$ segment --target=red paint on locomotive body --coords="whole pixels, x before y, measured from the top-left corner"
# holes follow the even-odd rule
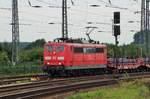
[[[62,67],[66,69],[81,69],[98,68],[107,68],[107,49],[106,45],[102,44],[85,44],[73,43],[55,42],[49,42],[45,44],[44,49],[44,65],[46,69],[51,67],[54,68]]]

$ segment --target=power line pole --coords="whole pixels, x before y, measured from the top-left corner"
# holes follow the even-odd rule
[[[146,6],[145,0],[141,0],[141,38],[140,36],[141,42],[139,43],[143,44],[141,43],[145,44],[145,34],[144,36],[145,32],[144,34],[146,27],[145,29],[146,23],[145,25],[146,21],[145,23],[146,19],[145,14],[146,16],[145,11],[146,11],[145,8],[145,4]]]
[[[68,38],[68,28],[67,15],[67,0],[62,0],[62,38]]]
[[[148,41],[149,37],[149,0],[146,0],[146,33],[145,37],[146,51],[147,55],[149,51],[149,39]]]
[[[18,56],[19,50],[19,24],[18,9],[18,0],[12,0],[12,64],[15,65],[16,65],[16,62],[17,64],[19,60]]]
[[[146,51],[147,55],[149,51],[149,39],[148,41],[149,37],[149,2],[150,0],[141,0],[141,33],[142,31],[141,40],[142,42],[140,43],[144,43]]]
[[[145,0],[141,0],[141,31],[144,31],[145,29],[145,7],[146,3],[145,5]],[[142,36],[142,40],[144,36],[142,34],[141,38]]]

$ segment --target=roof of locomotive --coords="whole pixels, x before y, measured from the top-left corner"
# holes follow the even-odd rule
[[[100,44],[86,43],[73,43],[59,42],[50,42],[50,41],[44,44],[47,45],[51,44],[58,45],[64,45],[77,46],[88,47],[86,46],[99,47],[107,47],[106,44]]]

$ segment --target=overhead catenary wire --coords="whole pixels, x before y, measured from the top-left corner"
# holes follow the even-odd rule
[[[33,13],[23,11],[19,11],[19,13],[26,13],[30,15],[35,15],[47,17],[56,18],[56,17],[52,17],[48,15],[46,15],[35,13],[31,12]],[[94,15],[98,15],[102,17],[111,17],[113,16],[103,15],[99,13],[93,12],[88,11],[88,12],[89,14]],[[78,8],[74,8],[70,9],[72,11],[76,11],[80,13],[84,12],[87,13],[87,11],[86,10],[76,9]],[[62,17],[57,17],[59,18],[60,18]],[[9,9],[9,8],[8,7],[8,9]],[[3,8],[3,10],[4,10],[4,9]],[[6,9],[5,8],[5,10],[6,10]]]
[[[19,13],[21,13],[25,15],[37,16],[46,17],[50,19],[52,18],[53,19],[59,19],[62,17],[56,17],[58,18],[54,17],[53,17],[49,15],[43,15],[35,12],[21,11],[20,9]],[[95,13],[88,11],[88,14],[92,15],[90,16],[94,16],[97,15],[95,16],[106,17],[111,18],[112,16],[107,15],[109,16],[105,15],[107,16],[103,15],[102,15],[99,13],[93,12]],[[80,11],[82,10],[75,8],[77,7],[74,7],[70,9],[69,10],[78,12],[79,13],[87,12],[86,9],[84,11]],[[49,5],[51,3],[47,2],[43,1],[44,0],[35,0],[37,1],[45,2],[46,5],[46,3]],[[108,5],[109,5],[111,4],[107,1],[109,0],[106,0]],[[34,19],[29,20],[32,22],[33,22],[34,22]],[[85,22],[86,21],[82,22],[85,23]],[[25,17],[24,20],[26,19]],[[41,23],[43,22],[38,22]],[[56,6],[55,4],[54,6]],[[21,20],[23,20],[22,18]],[[44,4],[44,3],[43,2],[43,4]],[[37,3],[37,5],[38,5],[38,4]],[[28,6],[28,8],[29,8],[29,7]],[[40,7],[40,9],[41,9],[41,8]],[[79,11],[77,11],[77,10],[78,10]],[[27,18],[27,20],[28,20],[28,19]],[[45,23],[45,22],[44,21],[44,23]],[[57,25],[57,24],[56,23],[56,25]],[[77,23],[77,25],[78,25],[78,24]],[[49,3],[49,4],[48,4],[48,3]],[[33,21],[32,21],[32,20],[33,20]]]

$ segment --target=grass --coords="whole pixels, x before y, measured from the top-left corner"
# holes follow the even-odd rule
[[[95,91],[89,92],[91,91],[87,92],[82,92],[84,93],[78,92],[73,94],[73,95],[68,97],[68,99],[150,99],[150,86],[146,85],[143,81],[134,81],[132,82],[120,82],[119,86],[116,87],[106,88],[99,89]]]

